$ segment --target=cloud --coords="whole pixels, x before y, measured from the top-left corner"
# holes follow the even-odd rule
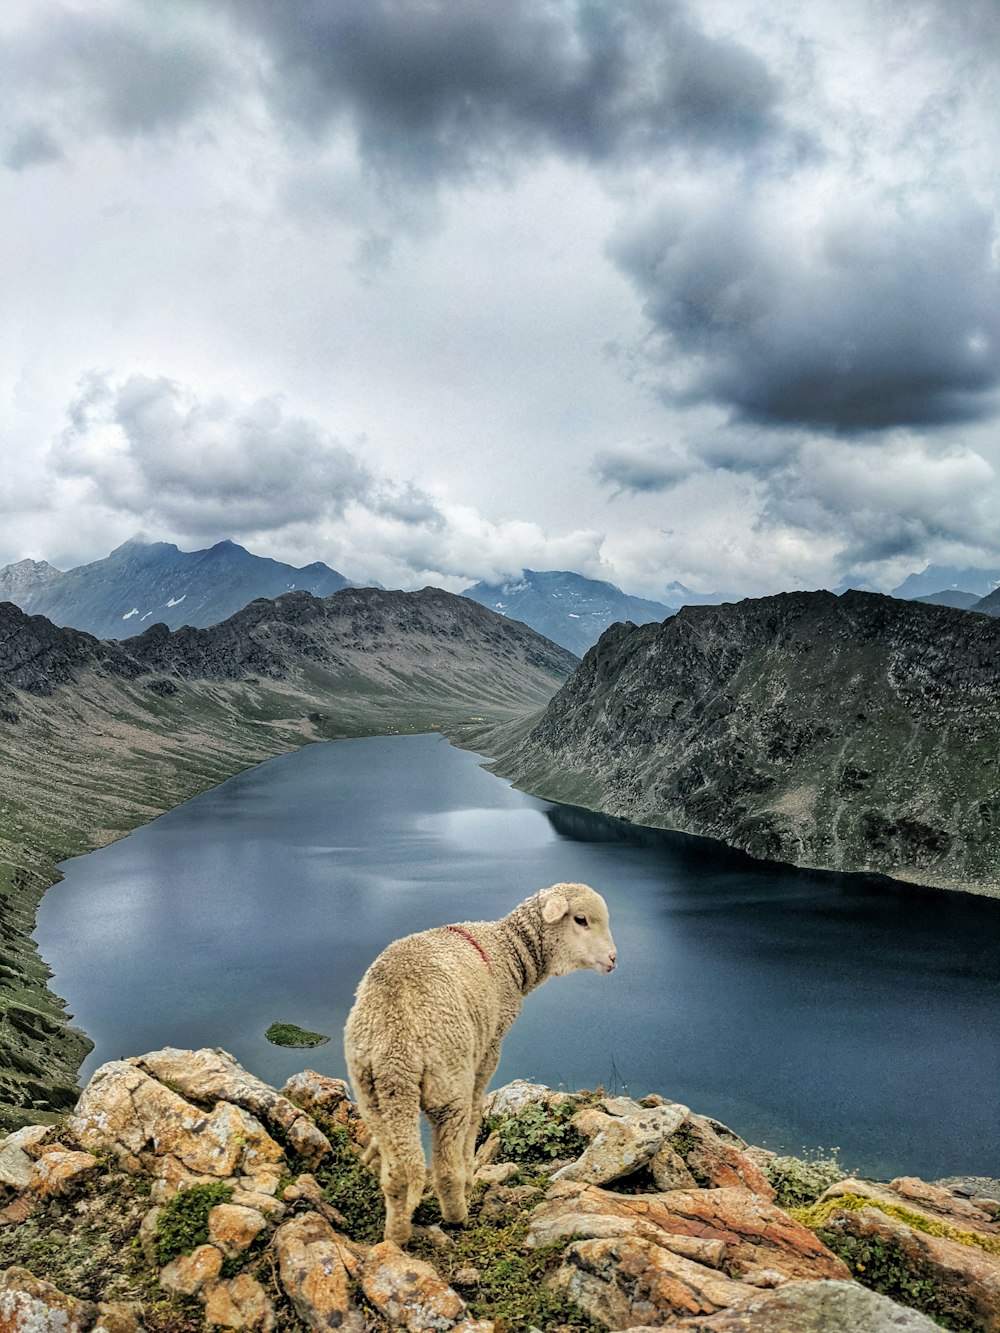
[[[771,191],[718,192],[708,187],[662,203],[620,229],[609,251],[644,300],[644,312],[660,340],[661,393],[673,402],[713,402],[743,421],[853,433],[907,425],[937,426],[976,419],[995,409],[1000,373],[1000,274],[993,250],[996,238],[992,214],[967,197],[915,200],[894,192],[810,201],[804,190],[794,202],[776,186]]]
[[[342,515],[350,502],[369,499],[374,479],[366,464],[313,422],[288,414],[280,398],[263,398],[244,407],[219,398],[203,402],[170,379],[133,375],[118,385],[102,374],[91,374],[68,409],[70,424],[53,445],[49,461],[58,476],[86,480],[107,509],[151,525],[160,524],[194,538],[215,538],[221,535],[272,532],[291,525]]]
[[[263,38],[272,65],[266,87],[279,116],[318,138],[342,123],[351,127],[367,164],[414,182],[492,170],[516,154],[544,147],[592,161],[644,157],[668,148],[746,150],[775,136],[781,129],[780,88],[758,56],[734,40],[706,35],[678,0],[635,0],[627,5],[592,4],[585,0],[555,0],[542,6],[530,0],[462,0],[426,0],[417,6],[405,0],[301,0],[290,6],[270,0],[238,0],[229,7],[234,23],[252,26]]]
[[[30,11],[30,19],[5,37],[0,73],[4,81],[6,115],[10,120],[3,162],[14,170],[63,157],[65,143],[97,133],[125,139],[173,133],[226,96],[229,62],[220,41],[208,39],[206,25],[199,25],[192,10],[187,6],[183,25],[165,17],[162,8],[140,2],[128,7],[89,11],[42,2]]]
[[[698,462],[678,452],[670,445],[660,450],[648,443],[622,442],[596,454],[591,467],[601,482],[621,492],[662,492],[673,488],[692,474],[698,467]]]

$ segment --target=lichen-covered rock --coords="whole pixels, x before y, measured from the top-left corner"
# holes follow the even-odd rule
[[[351,1298],[351,1286],[360,1269],[360,1259],[357,1248],[337,1235],[330,1224],[319,1213],[309,1212],[283,1223],[274,1234],[274,1248],[278,1261],[281,1285],[303,1323],[318,1333],[325,1333],[332,1328],[342,1329],[346,1333],[362,1333],[365,1320]]]
[[[205,1048],[194,1051],[167,1047],[138,1058],[134,1063],[159,1081],[166,1083],[185,1097],[201,1103],[227,1102],[242,1108],[284,1135],[293,1149],[309,1164],[315,1165],[331,1151],[329,1141],[309,1118],[289,1099],[246,1070],[227,1052],[218,1048]]]
[[[98,1169],[98,1160],[91,1153],[72,1151],[53,1151],[42,1156],[35,1161],[28,1187],[42,1200],[69,1195]]]
[[[573,1117],[571,1122],[590,1142],[581,1156],[555,1173],[554,1180],[577,1180],[601,1184],[620,1179],[645,1166],[686,1118],[687,1108],[643,1108],[625,1098],[606,1103],[616,1107],[615,1114],[589,1107]]]
[[[267,1223],[263,1215],[255,1209],[231,1203],[217,1205],[210,1210],[208,1216],[209,1242],[217,1247],[226,1258],[234,1258],[243,1253],[266,1227]]]
[[[768,1199],[774,1199],[776,1192],[758,1165],[744,1150],[747,1146],[729,1131],[724,1137],[705,1116],[691,1115],[685,1125],[685,1133],[692,1142],[684,1155],[684,1161],[697,1182],[703,1186],[716,1187],[741,1186]]]
[[[542,1245],[570,1234],[607,1238],[622,1221],[628,1225],[625,1233],[667,1247],[669,1237],[679,1236],[723,1243],[728,1262],[743,1276],[772,1271],[784,1279],[849,1278],[847,1267],[819,1241],[816,1235],[766,1199],[743,1188],[682,1190],[661,1194],[618,1195],[599,1187],[571,1182],[553,1182],[546,1199],[530,1214],[528,1244]]]
[[[259,1282],[249,1274],[241,1273],[230,1279],[217,1282],[212,1288],[205,1303],[205,1322],[208,1328],[218,1327],[253,1330],[259,1333],[270,1333],[278,1326],[273,1305]]]
[[[28,1148],[39,1143],[48,1134],[48,1127],[43,1125],[24,1126],[0,1141],[0,1185],[19,1190],[27,1188],[30,1182],[34,1159],[28,1154]]]
[[[444,1330],[453,1328],[465,1316],[465,1303],[454,1289],[445,1282],[431,1265],[410,1256],[391,1241],[384,1241],[372,1247],[362,1267],[361,1280],[366,1297],[389,1322],[417,1333],[423,1330]]]
[[[920,1313],[906,1308],[853,1282],[824,1280],[813,1282],[791,1282],[774,1291],[750,1295],[734,1306],[713,1316],[685,1318],[661,1327],[658,1333],[940,1333],[941,1326]]]
[[[544,1085],[530,1082],[522,1079],[517,1079],[485,1096],[483,1107],[483,1118],[516,1116],[528,1106],[537,1103],[546,1105],[567,1100],[567,1094],[555,1092]]]
[[[59,1290],[53,1285],[36,1277],[24,1268],[13,1267],[0,1274],[0,1330],[4,1333],[88,1333],[96,1322],[99,1311],[94,1303],[78,1299]]]
[[[197,1177],[227,1178],[242,1173],[256,1180],[260,1191],[274,1193],[285,1153],[253,1115],[236,1104],[220,1101],[209,1114],[202,1111],[130,1061],[112,1061],[100,1067],[85,1088],[67,1127],[84,1149],[113,1152],[129,1170],[144,1171],[170,1180],[175,1189]]]
[[[623,1329],[639,1324],[662,1324],[666,1318],[687,1314],[715,1313],[742,1298],[746,1288],[719,1273],[675,1254],[643,1238],[629,1237],[580,1241],[567,1247],[562,1265],[549,1284],[577,1304],[589,1317],[608,1329]]]
[[[181,1255],[166,1265],[160,1272],[159,1281],[162,1288],[173,1294],[191,1297],[199,1295],[217,1280],[221,1272],[223,1257],[219,1249],[209,1244],[201,1244],[189,1254]]]

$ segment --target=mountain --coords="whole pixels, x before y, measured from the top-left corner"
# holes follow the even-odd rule
[[[678,607],[685,605],[713,605],[735,600],[733,594],[725,592],[697,593],[679,581],[673,581],[666,586],[665,593],[673,606]]]
[[[302,590],[250,604],[218,626],[172,630],[155,624],[134,638],[110,642],[27,614],[11,603],[0,603],[0,972],[0,1106],[69,1105],[76,1071],[90,1043],[69,1025],[62,1003],[46,988],[49,974],[30,939],[37,901],[58,876],[57,863],[106,843],[249,765],[316,740],[440,729],[457,736],[470,725],[488,725],[538,711],[577,665],[576,657],[528,628],[433,587],[412,593],[347,588],[321,600]]]
[[[495,756],[499,772],[540,797],[591,807],[635,822],[718,838],[762,858],[824,869],[879,872],[902,880],[995,895],[1000,893],[1000,796],[996,764],[1000,748],[1000,623],[962,611],[859,592],[786,594],[717,607],[687,607],[663,624],[609,628],[535,725],[479,738],[478,747]]]
[[[903,583],[891,591],[892,596],[907,600],[936,594],[943,590],[959,590],[975,594],[980,598],[985,597],[1000,585],[1000,568],[963,568],[929,564],[921,573],[910,574]]]
[[[1000,587],[987,596],[975,602],[971,609],[977,612],[994,617],[1000,616]]]
[[[322,598],[349,585],[347,578],[319,562],[299,568],[254,555],[229,540],[204,550],[184,553],[171,543],[149,543],[134,537],[100,560],[63,572],[44,562],[25,560],[0,569],[0,600],[9,600],[30,613],[43,615],[59,626],[72,626],[101,638],[126,638],[140,633],[151,623],[163,623],[174,629],[186,624],[202,627],[221,622],[257,597],[273,598],[292,590],[304,590]]]
[[[912,600],[935,605],[948,606],[964,610],[973,609],[981,609],[979,605],[980,599],[977,594],[963,591],[959,589],[945,589],[934,594],[924,595],[913,598]]]
[[[611,583],[592,580],[570,571],[535,571],[526,568],[520,578],[503,584],[478,583],[464,590],[462,595],[508,618],[521,621],[581,657],[609,625],[618,621],[632,621],[640,625],[674,615],[674,608],[652,601],[627,595]]]

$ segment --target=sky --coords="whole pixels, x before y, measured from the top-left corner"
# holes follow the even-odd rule
[[[746,596],[845,583],[888,589],[928,563],[1000,567],[1000,248],[997,225],[1000,142],[1000,7],[990,0],[375,0],[9,0],[0,13],[3,316],[0,320],[0,565],[29,557],[67,568],[98,558],[137,533],[193,550],[226,538],[296,566],[321,559],[353,580],[457,589],[535,569],[570,569],[661,601],[670,582]]]

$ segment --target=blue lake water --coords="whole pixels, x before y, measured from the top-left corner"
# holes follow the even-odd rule
[[[638,1096],[654,1090],[722,1120],[752,1141],[785,1151],[838,1147],[846,1165],[876,1175],[1000,1174],[1000,901],[915,888],[867,877],[820,874],[762,864],[710,842],[646,830],[526,796],[482,769],[482,759],[429,735],[317,744],[247,771],[110,846],[62,865],[65,877],[42,901],[36,935],[60,993],[96,1044],[82,1077],[103,1061],[162,1047],[223,1046],[269,1083],[306,1067],[342,1077],[341,1032],[356,986],[369,961],[393,938],[440,923],[501,916],[526,895],[554,881],[582,879],[606,895],[621,960],[616,973],[552,979],[531,995],[506,1041],[494,1086],[519,1076],[576,1089],[601,1085]],[[331,1035],[330,1043],[304,1052],[273,1047],[262,1034],[278,1019]]]

